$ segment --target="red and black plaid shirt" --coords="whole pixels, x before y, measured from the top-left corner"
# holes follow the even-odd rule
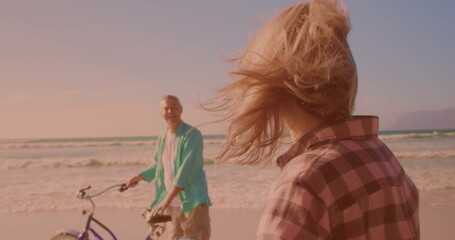
[[[378,118],[369,116],[353,117],[345,122],[328,127],[324,127],[305,135],[284,154],[278,158],[277,163],[283,170],[272,187],[258,230],[258,239],[379,239],[395,240],[402,239],[419,239],[418,191],[393,154],[383,142],[378,139]]]

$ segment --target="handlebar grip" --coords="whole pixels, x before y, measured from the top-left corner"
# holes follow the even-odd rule
[[[121,192],[123,192],[127,190],[128,188],[124,182],[120,187],[119,190]]]
[[[90,185],[86,186],[88,187],[82,188],[77,192],[77,196],[82,197],[84,197],[86,194],[86,190],[88,190],[92,187]]]

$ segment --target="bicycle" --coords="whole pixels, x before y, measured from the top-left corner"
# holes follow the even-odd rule
[[[56,230],[57,233],[49,240],[92,240],[92,239],[104,240],[100,234],[91,226],[93,222],[103,229],[109,234],[112,239],[117,240],[115,234],[106,226],[101,222],[94,217],[94,212],[96,207],[95,203],[92,199],[105,193],[113,189],[115,189],[122,192],[128,189],[125,184],[116,184],[98,192],[91,195],[87,195],[86,191],[92,187],[88,186],[80,189],[77,193],[77,197],[82,200],[88,200],[91,204],[91,208],[89,212],[86,210],[83,210],[82,214],[85,215],[89,213],[87,219],[84,230],[81,232],[72,229]],[[165,230],[165,222],[171,221],[171,217],[168,215],[163,215],[151,216],[150,209],[144,209],[142,215],[145,219],[148,225],[148,231],[145,240],[157,240],[161,236],[162,236]],[[93,235],[93,238],[89,235]]]

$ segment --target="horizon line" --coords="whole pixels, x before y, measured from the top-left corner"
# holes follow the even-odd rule
[[[157,138],[161,135],[140,135],[132,136],[134,135],[131,135],[127,136],[104,136],[100,137],[100,136],[95,137],[97,136],[88,137],[90,136],[82,137],[32,137],[10,138],[0,138],[1,141],[10,140],[58,140],[81,139],[108,139],[113,138],[111,139],[130,138]],[[420,132],[443,131],[455,131],[455,128],[436,128],[432,129],[414,129],[394,130],[396,129],[390,130],[382,130],[378,131],[378,134],[385,133],[392,133],[401,132],[405,133]],[[226,134],[204,134],[201,136],[205,137],[222,136],[226,136]]]

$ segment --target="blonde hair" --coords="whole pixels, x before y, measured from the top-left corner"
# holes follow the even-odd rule
[[[285,125],[285,118],[297,111],[304,110],[327,123],[339,122],[348,118],[352,113],[357,86],[357,76],[355,64],[346,40],[350,27],[347,11],[337,0],[311,0],[285,9],[263,26],[237,59],[236,71],[230,73],[233,82],[219,90],[220,95],[205,106],[207,110],[225,113],[223,120],[230,120],[227,139],[219,156],[219,161],[233,160],[238,163],[251,165],[264,164],[273,157],[282,140],[288,135]]]

